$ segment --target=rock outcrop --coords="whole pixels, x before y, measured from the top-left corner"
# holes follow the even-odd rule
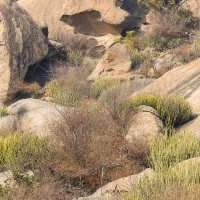
[[[132,97],[136,96],[138,94],[147,94],[151,93],[156,94],[167,94],[167,93],[179,95],[183,96],[184,98],[188,100],[193,108],[193,112],[197,115],[194,119],[183,126],[182,129],[185,129],[196,133],[200,140],[200,58],[197,59],[187,64],[173,69],[168,72],[161,77],[145,88],[138,92],[133,94]]]
[[[129,14],[124,10],[120,8],[121,4],[119,0],[100,0],[102,1],[94,0],[58,0],[54,1],[50,0],[18,0],[19,3],[24,9],[28,11],[35,21],[44,22],[48,25],[49,29],[49,38],[55,40],[59,41],[59,39],[69,37],[78,37],[79,34],[83,35],[96,37],[108,35],[108,34],[115,35],[119,35],[124,28],[128,25],[129,19]],[[76,35],[73,33],[80,33]]]
[[[49,28],[49,39],[62,43],[63,45],[73,49],[75,47],[86,52],[88,56],[98,58],[102,56],[106,49],[113,45],[115,39],[121,36],[121,32],[128,25],[130,17],[128,12],[122,9],[121,10],[122,0],[81,0],[56,0],[58,1],[46,0],[41,1],[39,0],[18,0],[19,4],[38,22],[47,24]]]
[[[126,177],[121,178],[115,181],[111,182],[100,188],[92,195],[87,197],[81,197],[77,199],[80,200],[93,200],[110,199],[108,200],[120,199],[120,196],[126,195],[129,191],[133,190],[135,185],[138,183],[141,178],[147,177],[151,178],[154,174],[154,170],[149,168],[141,172],[141,173]]]
[[[4,102],[9,94],[12,90],[16,84],[17,80],[23,80],[29,66],[40,61],[47,55],[48,51],[48,47],[45,36],[42,32],[41,28],[36,24],[28,13],[19,6],[16,2],[9,0],[0,0],[0,63],[0,103]]]
[[[129,72],[127,71],[131,70],[132,64],[131,58],[128,49],[123,44],[117,43],[107,50],[99,62],[96,67],[88,78],[88,80],[94,80],[101,76],[106,76],[110,74],[115,75],[116,75],[121,72]]]
[[[139,106],[137,114],[135,115],[131,121],[132,125],[130,129],[129,128],[128,133],[126,136],[126,140],[130,143],[134,143],[132,144],[139,143],[137,144],[141,143],[142,146],[147,149],[149,148],[149,141],[152,136],[158,135],[162,135],[164,131],[164,126],[162,121],[157,111],[152,108],[148,106]]]

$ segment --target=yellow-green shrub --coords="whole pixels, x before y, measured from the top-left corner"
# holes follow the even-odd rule
[[[119,79],[114,79],[106,77],[102,77],[104,78],[101,78],[95,81],[92,85],[92,87],[97,97],[105,90],[110,87],[113,86],[118,85],[123,81]]]
[[[0,107],[0,117],[3,117],[7,115],[7,110],[5,106],[1,106],[3,107]]]
[[[153,137],[150,141],[150,156],[149,160],[151,167],[158,171],[166,170],[167,168],[172,167],[176,164],[184,160],[191,158],[200,156],[200,152],[199,143],[197,138],[195,134],[188,132],[180,132],[182,133],[177,133],[172,135],[171,137],[167,137],[167,135],[165,135],[161,137]]]
[[[52,102],[65,106],[68,104],[72,104],[83,99],[84,99],[84,95],[76,91],[77,90],[66,91],[66,86],[64,81],[58,81],[54,80],[50,82],[45,86],[47,96],[50,97]],[[77,81],[77,85],[79,84]]]
[[[166,199],[173,200],[177,199],[182,200],[188,199],[192,200],[196,200],[199,199],[200,185],[200,164],[198,163],[192,164],[194,163],[190,163],[187,167],[187,171],[183,170],[176,170],[170,169],[165,171],[161,173],[160,172],[155,174],[152,178],[146,177],[141,179],[137,185],[135,187],[134,191],[130,193],[125,197],[124,196],[123,200],[164,200]],[[181,199],[180,197],[180,189],[182,194],[183,194]],[[171,197],[170,199],[169,197],[169,193]]]
[[[71,49],[69,49],[67,53],[68,59],[70,61],[74,64],[75,64],[76,68],[77,67],[83,62],[84,58],[84,56],[81,50]]]
[[[195,193],[196,189],[200,187],[200,162],[189,162],[185,165],[174,166],[184,160],[200,156],[200,149],[198,140],[195,134],[184,132],[174,134],[172,137],[171,137],[164,136],[159,138],[153,137],[150,143],[150,156],[149,160],[151,165],[155,170],[155,174],[151,178],[147,177],[142,178],[131,193],[124,198],[124,200],[150,200],[173,199],[180,199],[180,189],[184,195],[185,193],[184,199],[189,199],[185,196],[187,196],[191,199],[197,199],[199,193]],[[169,196],[169,191],[170,193],[172,198],[168,198]]]
[[[190,117],[192,113],[192,109],[189,103],[181,97],[180,96],[172,95],[140,95],[142,96],[138,96],[133,99],[132,99],[125,103],[129,103],[130,108],[134,108],[140,105],[146,105],[152,107],[158,111],[158,113],[161,117],[163,122],[167,129],[172,129],[172,128],[181,124],[189,120]]]
[[[7,166],[19,163],[23,160],[24,161],[25,160],[32,163],[33,162],[37,162],[41,160],[45,155],[45,148],[46,150],[48,145],[45,140],[40,138],[35,135],[30,135],[32,134],[26,135],[16,134],[12,134],[5,137],[0,137],[0,165]]]

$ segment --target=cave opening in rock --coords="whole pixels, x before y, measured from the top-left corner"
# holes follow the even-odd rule
[[[103,20],[101,15],[100,12],[93,10],[91,11],[85,11],[77,14],[71,15],[63,15],[61,19],[60,20],[70,25],[71,26],[75,27],[75,31],[78,33],[85,35],[94,36],[103,36],[109,34],[117,35],[121,33],[121,32],[120,28],[115,25],[110,24],[106,22]]]

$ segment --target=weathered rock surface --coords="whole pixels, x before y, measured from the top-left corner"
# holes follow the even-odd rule
[[[7,108],[8,116],[7,116],[0,118],[0,129],[6,129],[22,131],[26,133],[34,133],[38,135],[44,136],[48,136],[51,135],[52,131],[52,127],[53,123],[57,121],[62,119],[62,114],[61,114],[65,109],[64,107],[58,106],[52,103],[34,99],[25,99],[17,102],[13,104]]]
[[[124,28],[128,25],[129,19],[129,14],[125,11],[120,8],[121,1],[117,0],[81,0],[58,0],[54,1],[50,0],[18,0],[19,4],[38,22],[43,22],[47,24],[49,28],[49,39],[55,40],[60,42],[61,39],[65,40],[70,37],[83,37],[81,35],[91,36],[98,40],[98,36],[105,36],[109,34],[114,35],[119,35]],[[115,39],[113,37],[112,41]]]
[[[148,177],[152,177],[154,174],[154,170],[149,168],[138,174],[122,178],[119,179],[115,181],[111,182],[100,188],[92,195],[87,197],[81,197],[76,200],[93,200],[110,199],[108,200],[115,199],[120,199],[120,196],[126,194],[130,191],[134,189],[135,184],[137,184],[139,180],[143,177],[147,176]]]
[[[0,3],[0,66],[0,102],[4,102],[9,94],[12,90],[18,80],[23,80],[25,76],[27,70],[29,66],[40,61],[47,55],[48,51],[48,47],[45,36],[42,32],[40,27],[36,24],[28,13],[20,7],[16,2],[8,0],[1,0]]]
[[[157,16],[152,12],[150,11],[146,16],[145,22],[143,23],[141,27],[141,31],[151,35],[152,33],[153,35],[155,30],[160,30],[158,29],[160,25],[161,24],[157,23],[158,19],[157,21]]]
[[[132,65],[131,58],[128,49],[122,44],[116,43],[118,44],[115,44],[110,48],[106,51],[102,58],[99,62],[96,67],[88,78],[88,80],[94,80],[96,79],[100,76],[104,76],[109,74],[116,75],[121,72],[127,72],[131,69]]]
[[[134,116],[131,121],[132,125],[130,129],[129,128],[128,133],[126,136],[126,140],[130,143],[141,143],[142,146],[147,149],[149,146],[149,141],[152,136],[157,135],[162,135],[162,134],[164,131],[164,126],[162,121],[159,115],[156,110],[148,106],[139,106],[137,114],[135,115]]]
[[[185,124],[182,128],[191,131],[195,132],[199,138],[200,140],[200,58],[197,59],[187,64],[173,69],[168,72],[151,84],[145,88],[138,92],[133,94],[132,97],[136,96],[138,94],[152,93],[161,94],[167,94],[167,93],[179,95],[183,96],[183,97],[189,101],[193,108],[193,112],[198,116],[191,121]]]

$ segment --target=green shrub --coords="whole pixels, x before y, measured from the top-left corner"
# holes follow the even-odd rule
[[[68,60],[72,62],[74,64],[76,65],[74,66],[79,66],[83,61],[84,60],[84,56],[81,50],[69,49],[67,54],[68,58]]]
[[[140,38],[138,37],[134,37],[135,31],[131,30],[133,31],[128,31],[126,32],[126,36],[124,38],[116,39],[115,42],[118,43],[124,44],[128,49],[129,50],[132,61],[132,63],[136,65],[140,64],[144,62],[145,58],[144,54],[140,53],[138,49],[139,48]]]
[[[174,127],[184,123],[189,120],[190,117],[192,113],[192,109],[189,103],[181,97],[173,95],[141,95],[143,96],[138,96],[133,99],[125,103],[129,103],[130,108],[134,108],[140,105],[146,105],[152,107],[157,110],[162,119],[163,122],[167,129],[170,130]]]
[[[134,37],[135,32],[133,29],[132,31],[128,31],[126,32],[126,36],[123,38],[119,38],[115,40],[116,43],[120,43],[123,44],[130,50],[134,49],[137,44],[137,42]]]
[[[27,135],[13,134],[2,138],[1,136],[0,139],[0,165],[5,166],[17,165],[18,164],[22,162],[24,163],[22,164],[38,162],[45,157],[45,149],[46,149],[48,145],[46,141],[45,140],[40,138],[35,135]]]
[[[182,8],[180,9],[172,9],[169,13],[169,17],[171,21],[173,24],[178,26],[182,25],[182,29],[186,29],[184,30],[190,29],[188,30],[193,29],[198,29],[199,27],[199,22],[198,18],[194,17],[192,11],[191,11],[187,9],[182,9]]]
[[[161,171],[174,166],[180,162],[191,158],[200,156],[200,152],[199,143],[197,138],[195,134],[188,132],[183,132],[179,133],[173,134],[170,138],[165,135],[161,137],[153,137],[150,141],[150,156],[149,160],[151,167],[157,171]]]
[[[54,80],[50,82],[45,86],[46,91],[46,95],[51,98],[51,101],[55,103],[59,104],[63,106],[65,106],[69,104],[73,104],[85,98],[84,94],[78,91],[70,89],[66,89],[66,87],[70,87],[70,85],[66,85],[65,81],[58,81]],[[77,86],[81,86],[79,82],[77,82]]]
[[[130,51],[130,55],[131,55],[132,62],[134,65],[138,65],[142,64],[145,60],[145,55],[138,51],[139,50],[134,49]]]
[[[123,81],[120,79],[114,79],[106,77],[102,77],[104,78],[101,78],[95,81],[92,85],[92,87],[97,97],[100,96],[101,93],[108,88],[112,86],[118,85]]]
[[[166,136],[160,137],[154,137],[150,142],[150,156],[149,161],[151,165],[155,170],[155,174],[150,178],[146,176],[140,180],[138,184],[135,186],[134,191],[125,197],[124,200],[150,200],[171,199],[198,199],[199,191],[195,193],[196,189],[200,186],[200,162],[188,162],[186,165],[174,166],[184,160],[200,156],[200,149],[198,140],[195,134],[187,132],[175,133],[171,138]],[[184,195],[180,198],[180,190]],[[170,193],[173,198],[169,198],[169,193]],[[188,196],[189,198],[185,197]]]
[[[169,49],[173,49],[181,45],[182,44],[182,40],[179,35],[172,35],[174,36],[168,35],[156,35],[148,36],[150,35],[146,35],[142,37],[140,44],[141,48],[144,49],[148,47],[154,48],[157,51],[165,51]]]
[[[171,200],[176,200],[174,199],[184,200],[186,199],[195,200],[199,199],[200,185],[200,164],[194,164],[192,163],[187,166],[187,171],[183,170],[174,170],[170,169],[165,171],[164,172],[155,174],[152,178],[146,177],[141,179],[137,185],[135,187],[134,191],[130,193],[130,194],[123,198],[123,200],[162,200],[160,199],[166,200],[164,199]]]
[[[5,106],[1,106],[3,107],[0,107],[0,118],[6,116],[7,114],[7,108]]]

